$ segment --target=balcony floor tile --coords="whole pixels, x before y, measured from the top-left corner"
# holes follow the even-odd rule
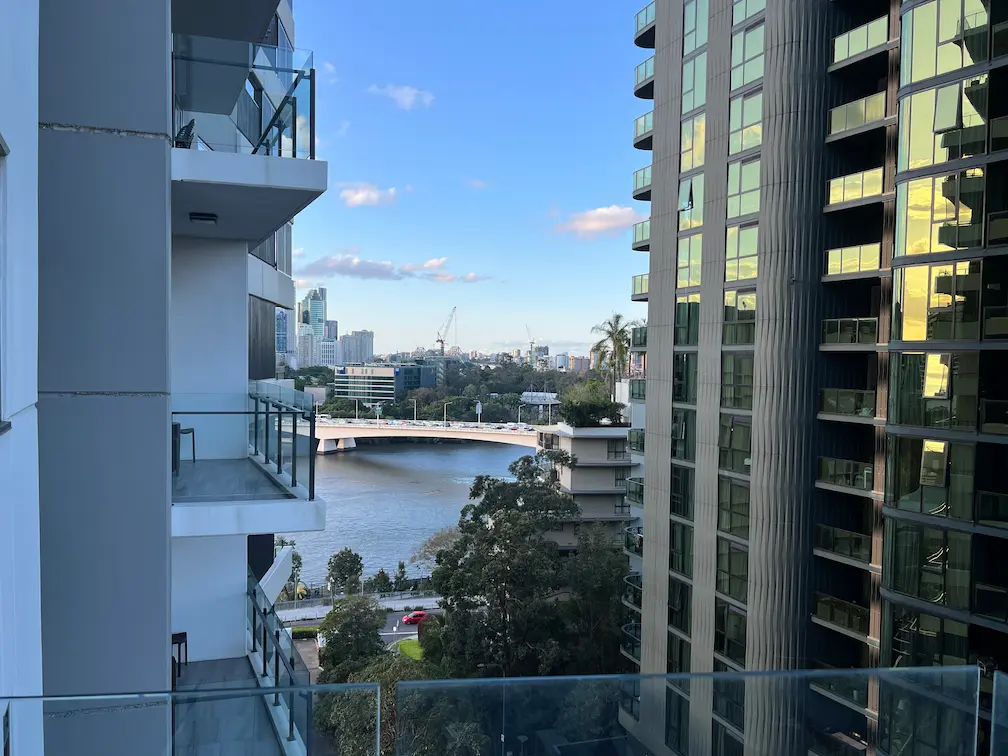
[[[223,501],[274,500],[288,498],[295,498],[293,494],[275,482],[250,459],[200,459],[196,461],[182,458],[178,475],[172,476],[172,500],[174,504],[199,503]],[[189,451],[183,438],[182,451],[183,456]],[[303,473],[308,476],[307,462]]]

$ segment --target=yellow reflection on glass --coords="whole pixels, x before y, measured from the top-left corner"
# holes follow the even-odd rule
[[[906,228],[905,243],[905,254],[910,255],[928,253],[930,249],[930,223],[932,199],[932,178],[925,178],[909,182],[907,186]]]
[[[922,397],[926,399],[943,399],[948,397],[949,366],[951,354],[928,353],[926,357],[926,364]]]
[[[911,63],[911,80],[916,82],[935,76],[937,19],[937,3],[932,3],[918,7],[913,10],[912,58]]]
[[[927,305],[929,274],[928,265],[904,268],[904,275],[903,296],[901,300],[903,325],[902,330],[902,339],[906,341],[922,341],[926,339],[927,315]]]

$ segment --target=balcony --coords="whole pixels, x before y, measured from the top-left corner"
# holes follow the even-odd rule
[[[821,390],[820,410],[821,414],[855,418],[874,419],[876,415],[876,395],[874,391],[868,391],[830,388]]]
[[[849,674],[847,670],[839,669],[818,660],[813,660],[813,668],[828,673],[821,675],[817,675],[810,680],[810,686],[821,692],[825,692],[850,703],[859,710],[868,708],[869,675]]]
[[[832,62],[833,66],[879,52],[887,45],[889,23],[888,16],[884,16],[837,36],[834,41]]]
[[[821,592],[816,592],[814,617],[826,624],[865,637],[869,636],[869,613],[868,609],[852,602],[845,601]]]
[[[624,531],[624,552],[631,556],[643,557],[644,545],[643,526],[628,527]]]
[[[863,756],[870,751],[868,742],[863,734],[852,731],[848,732],[842,731],[827,731],[812,729],[811,733],[812,741],[809,748],[809,753],[818,756]]]
[[[886,118],[886,92],[880,92],[870,96],[842,105],[831,110],[830,115],[828,135],[834,137],[858,130],[870,125],[881,125]]]
[[[873,489],[873,466],[862,462],[824,457],[820,457],[816,484],[831,487],[853,493],[859,493],[870,496]]]
[[[650,219],[633,224],[633,234],[632,249],[636,251],[650,251]]]
[[[646,379],[631,379],[629,382],[629,397],[631,401],[646,401]]]
[[[831,179],[828,183],[828,194],[827,205],[828,209],[854,202],[871,201],[875,198],[883,198],[883,168],[879,167]]]
[[[633,145],[636,149],[647,150],[651,150],[652,146],[654,126],[654,113],[651,111],[635,119],[634,125],[634,132]]]
[[[861,563],[868,566],[871,561],[871,536],[860,533],[821,524],[816,524],[815,529],[815,549]]]
[[[644,500],[644,479],[640,477],[632,477],[627,479],[626,484],[626,498],[628,502],[639,506],[643,506]]]
[[[327,185],[327,164],[315,160],[315,76],[312,53],[228,40],[174,34],[172,58],[172,107],[174,140],[171,160],[172,182],[172,233],[182,235],[260,242],[324,192]]]
[[[638,327],[634,327],[631,331],[631,335],[630,350],[636,352],[645,351],[647,346],[647,326],[640,326]]]
[[[642,48],[653,49],[655,46],[655,9],[656,3],[652,2],[636,14],[635,21],[635,28],[634,41],[635,45]]]
[[[978,524],[1003,528],[1008,528],[1008,494],[984,491],[976,491],[976,520]]]
[[[628,623],[622,627],[620,643],[621,651],[632,660],[639,664],[641,655],[641,623]]]
[[[881,247],[880,243],[871,243],[855,246],[831,249],[826,252],[824,279],[835,276],[854,276],[858,274],[871,274],[880,271]]]
[[[641,201],[650,201],[651,197],[652,170],[650,165],[635,171],[633,178],[633,187],[632,198]]]
[[[326,502],[316,499],[314,482],[316,441],[314,435],[315,419],[311,396],[268,382],[251,382],[248,395],[198,394],[172,394],[172,531],[175,536],[233,535],[239,533],[282,532],[324,529]]]
[[[643,454],[645,451],[645,430],[642,428],[631,428],[628,432],[628,448],[633,453]]]
[[[649,279],[649,274],[640,274],[632,277],[632,284],[631,301],[648,301]]]
[[[625,605],[639,612],[641,611],[642,601],[642,577],[640,572],[634,572],[624,578],[624,590],[622,598]]]
[[[823,320],[821,348],[836,347],[849,350],[853,346],[855,351],[862,351],[862,347],[868,351],[876,351],[878,342],[877,334],[878,328],[878,318],[836,318]]]
[[[653,56],[637,66],[635,72],[634,95],[641,99],[653,99],[654,93],[655,57]]]

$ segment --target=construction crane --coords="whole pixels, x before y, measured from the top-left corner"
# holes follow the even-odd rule
[[[526,328],[530,346],[529,349],[529,365],[534,368],[536,363],[535,356],[535,340],[528,326],[526,324]]]
[[[447,319],[444,324],[438,332],[436,342],[439,346],[440,355],[444,356],[445,352],[445,342],[449,334],[449,330],[456,314],[456,307],[453,307]]]

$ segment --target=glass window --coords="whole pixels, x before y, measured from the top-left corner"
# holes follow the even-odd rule
[[[755,343],[756,294],[755,290],[730,290],[725,292],[724,301],[723,344],[728,345],[750,345]]]
[[[697,355],[693,352],[686,353],[678,352],[673,354],[673,402],[679,402],[691,404],[696,404],[697,398]]]
[[[689,709],[690,705],[689,700],[683,697],[671,689],[666,689],[665,743],[668,748],[681,756],[687,756],[689,745],[689,726],[690,716]]]
[[[983,221],[985,190],[984,168],[972,168],[954,174],[919,179],[897,185],[896,207],[897,217],[896,240],[894,251],[895,256],[933,253],[983,245]],[[987,208],[993,219],[992,208]],[[1005,204],[1003,198],[997,205]]]
[[[703,173],[681,180],[679,187],[678,204],[678,226],[681,231],[702,226],[703,222],[704,190],[704,176]]]
[[[682,112],[686,113],[704,105],[706,97],[706,51],[693,58],[683,62],[682,93]]]
[[[984,74],[940,88],[922,91],[903,99],[900,104],[900,141],[898,170],[914,169],[985,153],[987,148],[988,75]]]
[[[690,345],[697,346],[698,338],[700,314],[700,293],[676,296],[676,306],[674,332],[674,343],[678,346]]]
[[[731,408],[752,410],[754,355],[750,353],[723,353],[722,358],[722,378],[721,401],[722,406]]]
[[[725,539],[719,538],[717,542],[717,575],[716,590],[723,594],[743,603],[747,603],[748,557],[748,552],[745,548]]]
[[[765,9],[766,0],[734,0],[733,7],[732,21],[733,25],[739,24],[746,19]]]
[[[984,0],[934,0],[914,8],[902,16],[901,84],[905,85],[954,71],[988,59],[989,33],[988,15]]]
[[[948,340],[980,340],[980,324],[982,273],[981,261],[975,260],[944,264],[910,266],[894,270],[893,339],[905,341]]]
[[[714,719],[712,735],[713,741],[712,756],[744,756],[744,744],[722,724],[718,721]]]
[[[703,166],[705,157],[705,128],[706,120],[705,113],[699,113],[694,117],[684,120],[681,125],[680,162],[680,171],[684,172]]]
[[[891,634],[890,643],[882,643],[883,653],[890,656],[882,661],[886,666],[907,667],[948,666],[960,666],[966,664],[971,655],[966,624],[951,620],[945,620],[886,602],[886,614],[891,613],[891,620],[883,625],[889,625]],[[970,725],[975,727],[975,718]],[[885,709],[880,708],[880,715]],[[880,716],[880,724],[884,718]]]
[[[669,625],[689,636],[691,629],[691,585],[670,576],[668,592],[668,611]]]
[[[708,31],[708,0],[687,0],[684,4],[684,19],[683,56],[688,55],[707,43]]]
[[[744,667],[745,663],[746,629],[747,625],[746,614],[720,598],[715,598],[715,652],[737,664]]]
[[[619,488],[625,487],[627,478],[629,477],[629,468],[625,467],[616,467],[614,470],[614,487]]]
[[[757,275],[758,269],[758,224],[743,226],[731,226],[726,229],[726,244],[725,255],[726,263],[725,282],[754,279]]]
[[[980,356],[978,352],[946,353],[903,352],[891,354],[890,401],[890,421],[896,424],[920,427],[976,430],[978,426]]]
[[[695,410],[691,410],[675,408],[672,412],[672,458],[690,461],[695,461],[695,449],[696,445],[695,432]]]
[[[937,604],[964,610],[970,610],[971,578],[971,552],[972,540],[970,534],[951,532],[914,523],[887,518],[885,524],[886,561],[883,571],[884,584],[891,590]]]
[[[690,642],[669,631],[668,636],[667,659],[667,673],[672,675],[679,674],[688,674],[691,669],[691,649]],[[669,683],[689,694],[689,679],[669,680]]]
[[[609,439],[607,442],[607,459],[616,460],[624,460],[629,458],[627,450],[627,439]]]
[[[748,539],[749,533],[749,500],[750,496],[749,483],[725,477],[718,477],[718,513],[717,528],[721,531],[739,537]]]
[[[731,67],[730,81],[732,90],[759,80],[763,76],[764,60],[764,26],[762,23],[750,28],[733,34],[731,49]]]
[[[670,569],[687,577],[692,577],[693,545],[693,531],[692,527],[672,520],[670,524],[670,543],[669,547],[670,559]]]
[[[691,236],[681,237],[678,241],[677,270],[677,288],[683,288],[701,285],[701,268],[702,234],[696,234]]]
[[[673,464],[671,468],[671,492],[670,509],[671,513],[689,520],[693,520],[694,472],[692,468],[683,467]]]
[[[749,475],[751,463],[751,419],[721,414],[719,432],[719,468]]]
[[[760,160],[757,158],[749,161],[730,163],[728,167],[728,186],[727,217],[732,218],[758,212],[760,205]]]
[[[762,140],[762,105],[763,93],[760,91],[741,97],[730,99],[729,114],[730,133],[729,138],[729,155],[734,154],[760,145]]]
[[[887,440],[887,457],[886,494],[887,504],[896,508],[938,517],[944,517],[967,521],[973,521],[975,466],[975,445],[936,441],[925,447],[925,439],[890,435]]]
[[[741,731],[744,727],[745,680],[740,678],[737,671],[718,659],[714,659],[713,672],[722,674],[713,679],[713,711]],[[721,724],[714,720],[716,727]]]

